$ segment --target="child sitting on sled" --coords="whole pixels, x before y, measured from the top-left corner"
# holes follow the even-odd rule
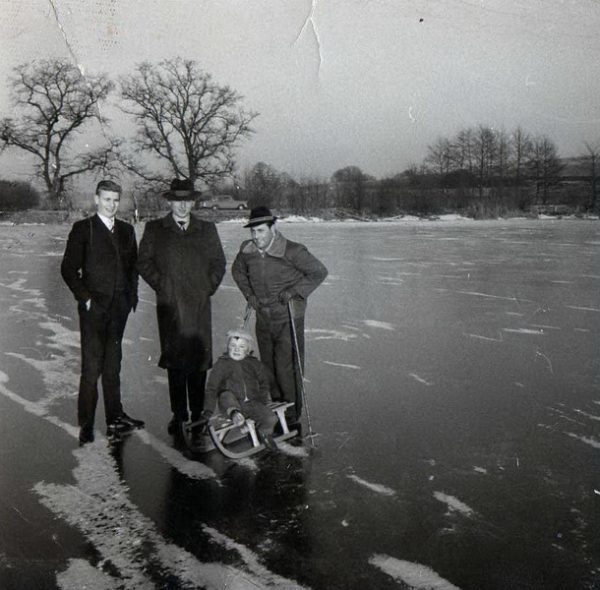
[[[238,426],[242,426],[248,418],[255,422],[258,435],[262,442],[271,450],[275,450],[277,447],[272,435],[273,429],[278,420],[274,413],[267,406],[271,401],[268,371],[261,361],[252,355],[253,339],[250,333],[244,330],[230,330],[227,335],[227,352],[218,359],[212,369],[207,381],[203,414],[205,418],[210,418],[218,403],[219,411],[228,417]]]

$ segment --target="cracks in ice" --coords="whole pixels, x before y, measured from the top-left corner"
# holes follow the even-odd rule
[[[302,35],[304,31],[310,27],[316,44],[319,59],[317,71],[317,75],[319,74],[323,60],[321,50],[321,45],[319,33],[316,25],[314,16],[317,5],[317,0],[311,0],[311,5],[310,10],[294,42],[295,45]]]
[[[545,354],[538,350],[535,352],[536,357],[540,357],[544,359],[547,363],[548,368],[551,374],[554,374],[553,367],[550,359]]]

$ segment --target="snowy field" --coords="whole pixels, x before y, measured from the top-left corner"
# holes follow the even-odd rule
[[[212,454],[200,458],[186,456],[174,447],[165,427],[169,419],[166,373],[160,370],[153,293],[141,282],[141,305],[130,318],[124,339],[123,398],[127,412],[148,422],[112,452],[103,437],[102,403],[97,416],[97,442],[78,449],[75,406],[80,353],[75,303],[58,274],[68,226],[0,226],[0,588],[3,590],[257,589],[582,590],[600,589],[600,222],[591,220],[411,221],[385,223],[282,223],[280,229],[289,238],[305,242],[326,263],[331,275],[310,300],[307,319],[307,394],[319,453],[287,444],[279,455],[234,461]],[[225,331],[241,323],[244,303],[230,276],[229,268],[241,240],[248,237],[238,221],[218,225],[228,259],[228,274],[213,300],[215,350],[223,348]]]

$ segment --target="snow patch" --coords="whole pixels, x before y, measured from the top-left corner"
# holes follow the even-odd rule
[[[277,442],[278,449],[284,454],[289,456],[298,457],[308,457],[309,455],[308,451],[304,447],[298,446],[294,446],[284,441]]]
[[[593,447],[593,448],[600,449],[600,441],[597,440],[593,438],[578,435],[574,433],[568,432],[566,432],[567,435]]]
[[[136,430],[135,433],[143,442],[151,447],[171,465],[183,474],[193,479],[201,480],[206,479],[216,479],[217,475],[211,468],[200,462],[187,460],[179,451],[166,444],[144,429],[142,430]]]
[[[352,474],[347,476],[350,479],[363,486],[373,491],[382,495],[391,496],[396,496],[396,491],[388,487],[381,484],[377,484],[369,482],[355,475]]]
[[[529,301],[527,300],[518,300],[514,297],[499,296],[497,295],[489,294],[478,292],[459,290],[457,293],[487,298],[502,300],[516,302],[518,301],[523,302]]]
[[[119,587],[123,588],[122,583],[118,580],[96,568],[86,561],[81,559],[71,559],[66,570],[57,574],[57,585],[60,590],[79,590],[83,589],[90,590],[118,590]]]
[[[363,323],[367,326],[372,328],[381,329],[389,331],[395,331],[395,326],[388,322],[381,321],[375,320],[370,320],[366,319],[368,320],[363,320]]]
[[[435,571],[428,567],[421,564],[397,559],[387,555],[379,554],[375,554],[369,560],[369,564],[373,565],[394,579],[408,585],[411,589],[426,590],[460,590],[458,587],[438,575]]]
[[[103,445],[91,443],[73,452],[79,464],[73,471],[74,484],[67,486],[41,482],[35,485],[34,489],[44,505],[71,525],[78,528],[95,547],[104,560],[110,561],[118,588],[154,588],[157,584],[147,574],[147,570],[158,570],[178,587],[243,589],[250,587],[267,588],[300,587],[291,580],[285,579],[260,566],[255,555],[242,545],[228,541],[225,546],[237,552],[242,563],[241,567],[218,563],[204,563],[184,549],[165,540],[157,531],[153,522],[142,514],[128,497],[128,489],[119,478],[116,462]],[[222,545],[228,539],[213,529],[206,529],[209,539]],[[144,547],[153,547],[151,552]]]
[[[598,308],[589,307],[579,306],[565,305],[565,307],[570,309],[584,311],[600,312],[600,309]]]
[[[312,328],[305,330],[305,334],[317,334],[311,339],[316,340],[334,340],[347,341],[355,339],[358,337],[356,334],[344,332],[343,331],[326,329]]]
[[[237,552],[242,558],[246,566],[255,575],[261,579],[266,581],[275,588],[290,588],[288,580],[275,574],[266,568],[261,564],[258,556],[247,547],[234,541],[225,535],[214,529],[205,525],[202,528],[211,538],[215,542],[230,550]],[[293,588],[300,590],[304,587],[294,583]]]
[[[327,365],[335,366],[357,370],[360,370],[361,368],[360,366],[349,364],[339,363],[328,361],[323,361],[324,364],[329,364]]]
[[[494,338],[477,334],[467,333],[463,333],[463,336],[466,336],[471,338],[478,339],[486,341],[499,342],[503,342],[502,338]]]
[[[543,335],[545,331],[541,330],[537,330],[522,328],[517,329],[509,328],[503,328],[503,331],[509,333],[513,333],[529,335]]]
[[[575,412],[580,414],[592,420],[596,421],[600,421],[600,416],[594,415],[579,409],[574,409]]]
[[[442,492],[434,492],[433,496],[437,500],[447,505],[450,512],[451,511],[456,511],[466,516],[473,516],[475,511],[467,505],[459,500],[455,496],[448,495]]]
[[[434,384],[430,382],[429,382],[418,375],[414,373],[407,374],[418,382],[427,386],[431,386]]]

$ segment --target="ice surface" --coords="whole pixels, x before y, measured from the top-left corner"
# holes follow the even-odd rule
[[[596,475],[599,455],[600,355],[597,263],[600,252],[599,224],[588,221],[441,222],[305,223],[301,220],[280,225],[284,234],[305,244],[327,264],[331,277],[309,298],[306,338],[307,397],[320,455],[286,443],[280,454],[233,463],[213,455],[202,458],[185,456],[165,432],[170,415],[165,373],[156,367],[158,345],[153,294],[142,281],[139,310],[129,319],[125,340],[122,377],[126,410],[148,424],[110,453],[101,432],[103,409],[99,403],[96,443],[78,450],[75,405],[79,366],[77,314],[74,301],[60,280],[58,266],[68,227],[3,227],[0,292],[1,341],[0,402],[2,520],[8,533],[0,539],[0,555],[12,565],[0,574],[0,588],[28,588],[21,575],[38,576],[47,587],[74,588],[85,574],[99,588],[157,587],[171,579],[191,587],[242,587],[243,580],[261,587],[318,588],[448,588],[501,590],[522,587],[592,589],[600,574]],[[243,316],[244,302],[228,273],[212,304],[215,341]],[[237,223],[219,224],[229,265],[247,231]],[[16,561],[15,555],[31,556],[30,562]]]

